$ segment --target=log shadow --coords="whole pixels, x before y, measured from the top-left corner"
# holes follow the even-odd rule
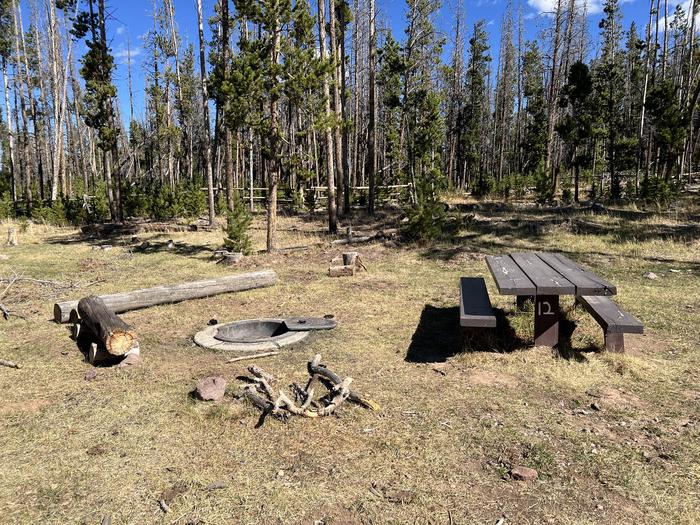
[[[459,322],[459,307],[437,307],[426,303],[405,357],[405,362],[424,363],[444,362],[449,358],[464,351],[479,351],[505,353],[525,347],[527,343],[519,338],[510,324],[503,310],[494,309],[497,320],[497,329],[475,329],[467,331],[461,328]]]
[[[83,355],[85,363],[90,363],[90,354],[91,346],[93,343],[98,345],[101,349],[100,354],[103,358],[95,361],[92,365],[97,368],[104,367],[112,367],[120,363],[124,358],[124,356],[112,356],[108,355],[103,343],[99,341],[87,330],[81,330],[77,337],[74,339],[79,350]]]
[[[168,241],[146,241],[131,248],[131,253],[146,254],[151,254],[165,252],[183,256],[195,256],[200,254],[203,252],[211,252],[211,249],[202,245],[193,245],[180,242],[174,243],[172,247],[168,248]]]

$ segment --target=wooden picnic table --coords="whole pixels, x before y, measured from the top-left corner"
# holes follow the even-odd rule
[[[554,347],[558,344],[560,311],[559,306],[559,295],[585,296],[609,296],[618,293],[615,285],[585,269],[564,255],[546,252],[522,252],[499,256],[486,256],[486,262],[501,295],[516,295],[519,307],[528,299],[534,299],[534,331],[535,345]]]

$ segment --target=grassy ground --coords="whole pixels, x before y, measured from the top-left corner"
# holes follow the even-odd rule
[[[0,523],[98,523],[109,514],[113,523],[290,524],[494,523],[503,517],[505,524],[697,523],[700,479],[700,352],[700,227],[686,217],[661,217],[626,211],[614,214],[566,213],[455,203],[451,216],[455,242],[425,246],[373,244],[359,247],[369,271],[350,278],[327,278],[328,261],[341,251],[327,244],[306,250],[248,257],[234,270],[213,264],[208,256],[221,242],[221,233],[142,234],[152,245],[148,250],[129,249],[129,239],[112,239],[113,250],[92,249],[105,241],[84,239],[75,231],[31,225],[19,233],[20,246],[1,250],[10,258],[0,261],[0,278],[18,274],[59,283],[16,282],[0,302],[28,319],[0,320],[0,357],[23,364],[20,370],[0,367]],[[305,379],[305,362],[316,353],[339,375],[352,375],[358,388],[381,404],[380,413],[346,404],[335,417],[317,420],[268,421],[258,429],[255,409],[233,398],[246,363],[225,364],[226,355],[194,347],[190,338],[213,317],[223,321],[254,317],[334,314],[339,328],[313,337],[305,346],[258,362],[284,385]],[[560,355],[532,346],[532,311],[517,312],[512,297],[498,296],[482,256],[514,250],[559,250],[617,284],[619,304],[645,322],[646,335],[627,337],[627,354],[601,353],[602,332],[592,318],[563,299],[568,331]],[[264,268],[273,268],[281,278],[275,287],[146,309],[122,315],[139,332],[144,363],[133,369],[97,369],[97,380],[85,381],[86,365],[64,326],[50,323],[53,301]],[[458,278],[463,275],[484,275],[495,306],[503,310],[508,323],[498,351],[462,351],[457,329]],[[321,218],[282,218],[280,244],[289,247],[323,240]],[[226,377],[230,394],[219,406],[195,401],[187,397],[197,380],[212,373]],[[540,479],[526,483],[508,480],[507,472],[516,464],[537,468]],[[263,248],[263,222],[255,221],[255,247]],[[157,500],[168,499],[170,511],[164,514]],[[164,250],[168,238],[176,240],[176,250]],[[659,276],[655,281],[642,276],[649,270]]]

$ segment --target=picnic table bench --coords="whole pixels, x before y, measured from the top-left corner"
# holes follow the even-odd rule
[[[571,295],[590,312],[604,330],[607,350],[624,351],[624,333],[643,333],[643,324],[633,316],[621,310],[613,301],[606,297],[617,294],[617,287],[605,279],[585,269],[572,260],[562,254],[543,252],[522,252],[499,256],[486,256],[486,262],[501,295],[515,295],[517,303],[520,307],[529,299],[534,300],[534,327],[535,345],[556,347],[559,337],[559,297],[563,295]]]

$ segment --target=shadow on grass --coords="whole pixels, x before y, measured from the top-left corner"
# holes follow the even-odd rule
[[[426,303],[406,354],[405,361],[417,363],[445,362],[448,358],[465,351],[481,351],[505,353],[527,347],[527,342],[519,338],[507,318],[504,311],[499,309],[494,309],[497,320],[497,326],[496,330],[487,328],[481,329],[462,330],[459,324],[459,307],[437,307]]]
[[[200,254],[203,252],[212,252],[209,247],[202,245],[195,245],[179,242],[173,243],[172,247],[168,248],[169,241],[156,242],[154,241],[147,241],[135,246],[130,250],[134,253],[143,254],[151,254],[165,252],[183,256],[195,256]]]

